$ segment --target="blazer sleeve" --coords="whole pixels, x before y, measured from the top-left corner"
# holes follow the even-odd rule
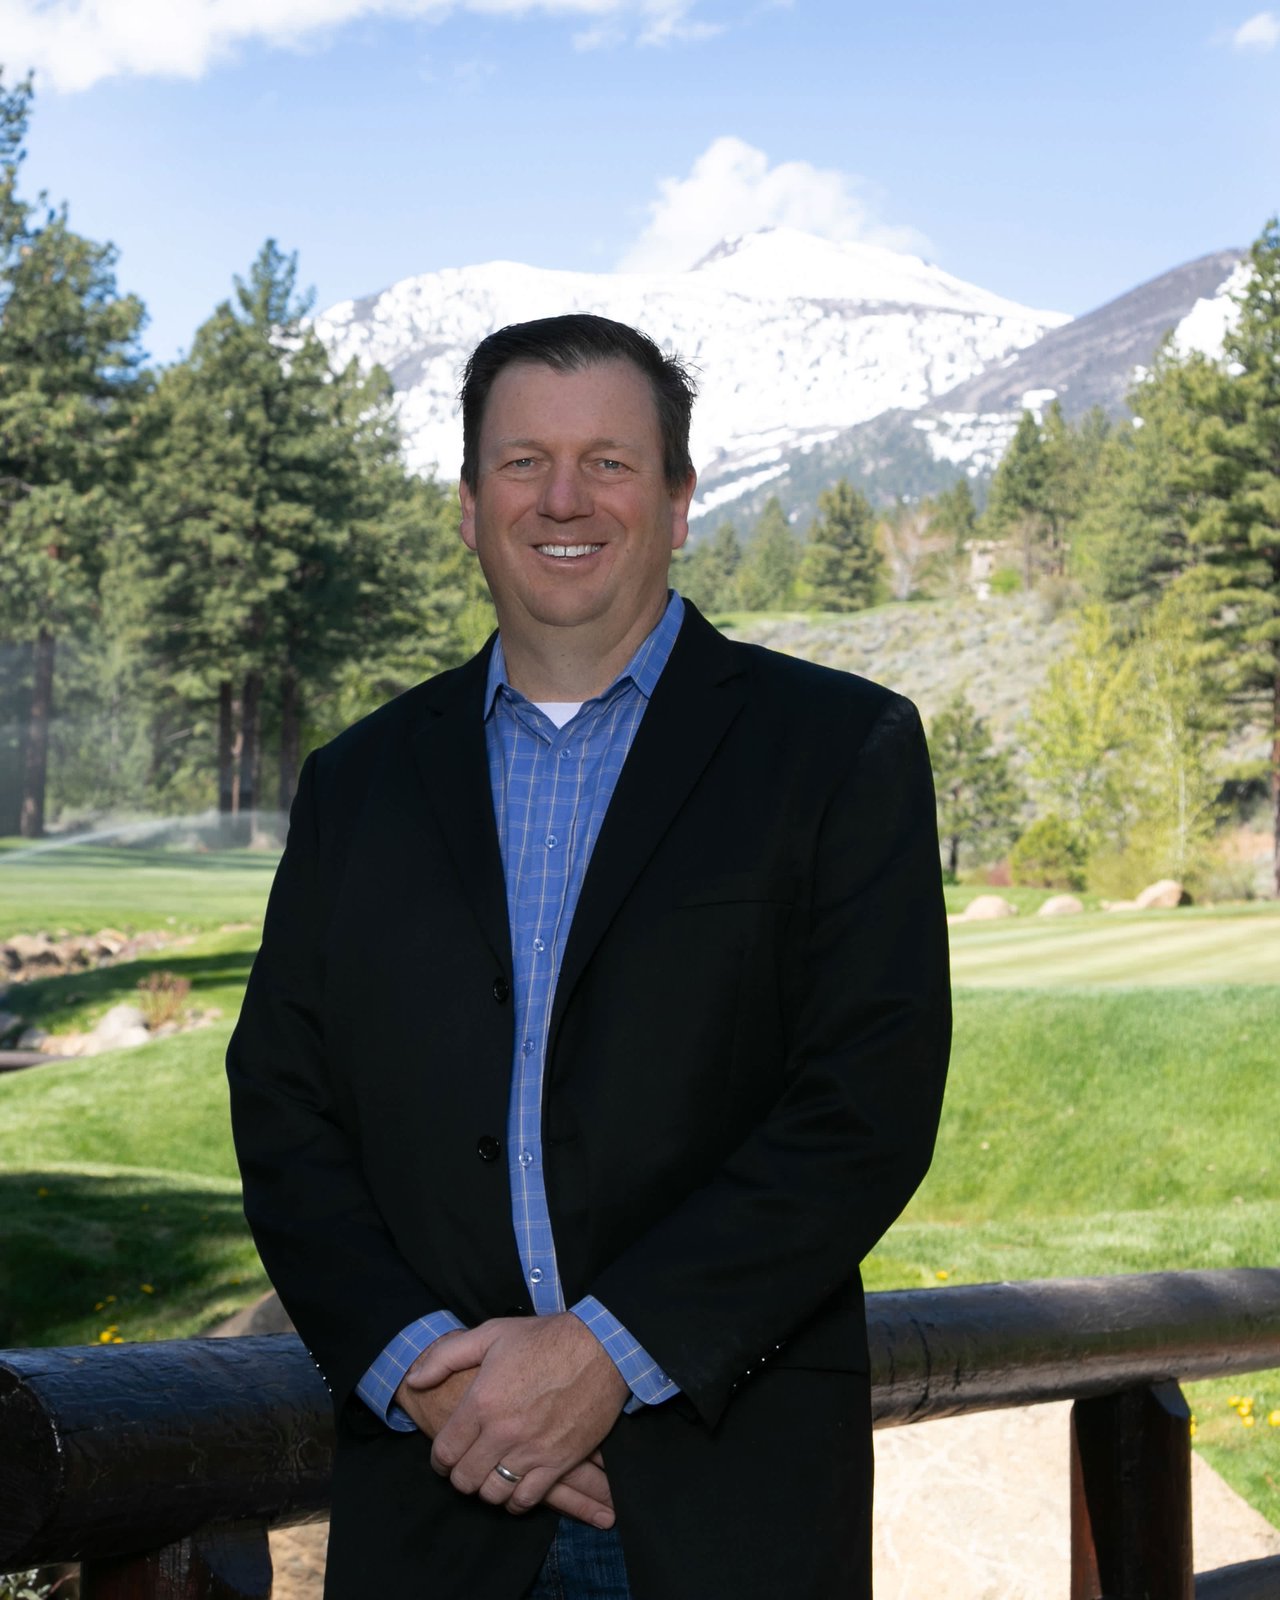
[[[287,844],[269,898],[263,936],[227,1057],[233,1135],[242,1178],[245,1213],[267,1272],[334,1394],[335,1408],[373,1428],[382,1426],[353,1396],[360,1378],[402,1328],[447,1303],[415,1274],[396,1247],[362,1177],[325,1057],[322,998],[332,859],[322,844],[318,799],[318,758],[314,753],[304,764],[291,814]]]
[[[856,1268],[907,1202],[930,1164],[940,1110],[950,1043],[949,967],[932,776],[920,719],[910,702],[893,695],[861,741],[844,745],[833,728],[833,748],[849,752],[817,828],[807,940],[790,1031],[786,1087],[766,1115],[718,1170],[593,1279],[590,1288],[682,1389],[706,1424],[715,1425],[738,1383],[855,1277]]]

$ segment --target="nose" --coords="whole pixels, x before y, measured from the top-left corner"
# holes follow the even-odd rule
[[[589,487],[575,462],[553,463],[544,480],[537,510],[540,515],[558,522],[571,520],[592,514],[593,503]]]

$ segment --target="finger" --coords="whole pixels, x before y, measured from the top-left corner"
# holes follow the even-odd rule
[[[464,1404],[458,1407],[437,1434],[432,1444],[431,1464],[436,1473],[453,1478],[455,1472],[475,1445],[480,1433],[480,1422],[471,1409]],[[470,1477],[464,1472],[469,1485],[463,1492],[473,1492],[492,1463],[492,1456],[487,1463],[472,1462]]]
[[[478,1328],[447,1333],[438,1338],[417,1360],[406,1375],[404,1381],[409,1388],[420,1390],[436,1387],[454,1374],[479,1365],[496,1335],[488,1329],[488,1324]]]
[[[506,1509],[513,1514],[523,1514],[542,1502],[548,1493],[556,1487],[558,1477],[555,1471],[538,1467],[526,1472],[518,1485],[510,1486],[510,1492],[506,1499]]]
[[[588,1499],[598,1502],[606,1507],[612,1508],[611,1491],[607,1476],[601,1468],[588,1460],[565,1474],[561,1480],[570,1490],[585,1495]]]
[[[545,1498],[545,1503],[558,1512],[603,1530],[611,1528],[616,1520],[613,1508],[571,1487],[562,1480],[551,1488]]]

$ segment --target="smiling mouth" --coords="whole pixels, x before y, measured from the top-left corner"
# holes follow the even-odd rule
[[[558,559],[572,559],[592,554],[602,548],[601,544],[588,543],[571,545],[553,544],[541,544],[534,547],[540,553]]]

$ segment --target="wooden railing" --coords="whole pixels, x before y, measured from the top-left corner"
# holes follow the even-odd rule
[[[290,1334],[259,1337],[0,1353],[0,1572],[79,1560],[84,1600],[266,1600],[272,1584],[266,1529],[321,1518],[328,1508],[332,1437],[328,1393],[299,1340]],[[1177,1382],[1280,1367],[1280,1269],[1240,1269],[1090,1279],[1030,1281],[874,1294],[867,1298],[875,1426],[890,1427],[982,1410],[1072,1399],[1070,1600],[1259,1600],[1280,1595],[1280,1557],[1192,1577],[1189,1416]]]

